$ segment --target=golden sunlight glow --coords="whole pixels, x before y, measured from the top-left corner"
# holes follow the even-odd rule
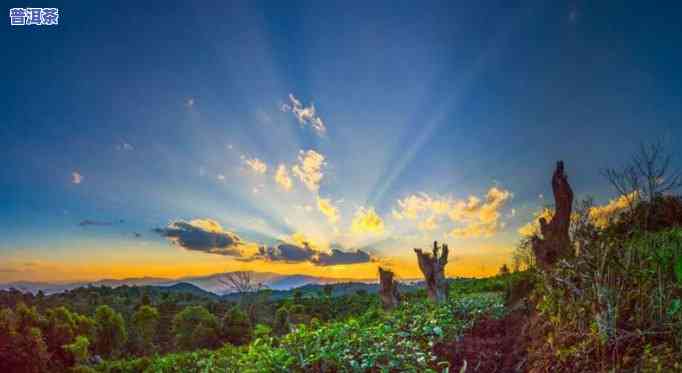
[[[369,208],[362,208],[357,211],[352,221],[351,230],[353,233],[360,234],[368,233],[375,234],[384,234],[384,220],[375,212],[374,208]]]

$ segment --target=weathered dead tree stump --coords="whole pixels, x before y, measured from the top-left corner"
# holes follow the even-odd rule
[[[537,262],[540,268],[546,271],[552,269],[557,262],[561,259],[573,256],[573,252],[570,244],[569,231],[573,198],[573,192],[565,174],[563,161],[558,161],[552,180],[552,186],[555,203],[555,211],[549,223],[543,218],[539,219],[541,237],[535,236],[532,239],[532,248],[536,257]]]
[[[379,293],[384,309],[388,310],[396,308],[399,304],[399,299],[400,299],[397,282],[394,279],[394,273],[390,270],[385,270],[379,266],[379,276],[380,282]]]
[[[437,242],[434,242],[433,253],[425,253],[419,248],[413,249],[417,255],[419,267],[425,278],[427,289],[427,294],[430,300],[439,303],[447,301],[448,295],[448,284],[445,275],[445,269],[448,259],[449,250],[447,244],[442,244],[442,251],[439,255],[440,248]]]

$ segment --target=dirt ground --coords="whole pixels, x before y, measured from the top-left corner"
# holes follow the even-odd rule
[[[460,340],[456,341],[438,344],[434,346],[434,352],[437,356],[447,359],[450,363],[450,372],[457,373],[466,362],[467,366],[466,372],[510,372],[524,372],[526,360],[526,347],[528,343],[526,328],[528,317],[527,313],[520,309],[509,314],[505,318],[496,320],[487,318],[479,321]]]

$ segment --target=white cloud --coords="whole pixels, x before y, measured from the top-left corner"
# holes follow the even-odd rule
[[[130,144],[126,142],[121,142],[123,143],[116,144],[115,148],[119,151],[130,151],[134,150],[134,147]]]
[[[290,191],[292,189],[293,185],[292,179],[290,178],[287,167],[283,164],[280,164],[277,168],[276,172],[274,177],[277,184],[286,191]]]
[[[309,150],[306,152],[300,150],[298,158],[299,163],[293,166],[292,171],[309,190],[313,192],[318,192],[319,188],[322,179],[324,175],[322,170],[325,165],[325,157],[321,154],[313,150]]]
[[[77,171],[73,171],[71,175],[72,177],[72,183],[75,184],[79,184],[83,181],[84,177]]]
[[[289,94],[291,105],[287,104],[281,104],[280,110],[284,112],[292,112],[302,126],[304,125],[308,125],[320,136],[324,135],[326,131],[326,127],[322,119],[317,114],[314,104],[311,103],[309,107],[305,107],[300,100],[296,99],[293,94]]]

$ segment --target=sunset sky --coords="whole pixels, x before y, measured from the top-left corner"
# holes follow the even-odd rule
[[[601,205],[616,197],[599,170],[621,165],[640,143],[660,140],[676,152],[675,164],[682,167],[682,29],[679,9],[604,1],[536,1],[356,2],[165,2],[147,6],[138,2],[51,2],[41,5],[60,8],[60,25],[11,27],[7,18],[0,40],[3,47],[0,112],[0,281],[63,281],[150,276],[177,277],[243,269],[345,278],[375,278],[378,264],[391,267],[403,278],[420,276],[412,247],[429,247],[434,240],[448,242],[452,253],[449,275],[495,274],[521,237],[519,231],[544,206],[552,203],[550,179],[556,160],[563,160],[577,198],[592,196]]]

